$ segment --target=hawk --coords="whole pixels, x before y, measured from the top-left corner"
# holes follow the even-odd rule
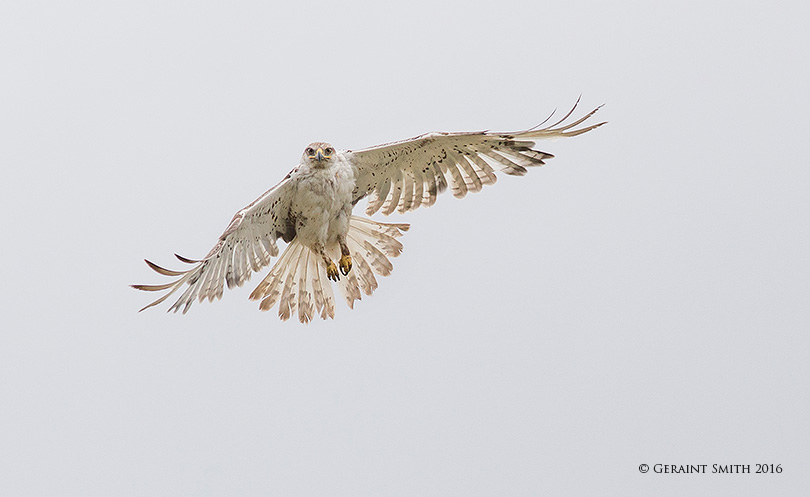
[[[404,212],[433,205],[438,195],[448,188],[457,199],[496,182],[495,170],[518,176],[526,174],[528,167],[540,166],[554,155],[534,149],[536,140],[580,135],[606,123],[583,124],[596,113],[599,107],[572,122],[567,122],[576,108],[576,104],[563,118],[544,128],[551,116],[538,126],[519,132],[436,132],[360,150],[338,150],[329,143],[315,142],[306,147],[299,163],[283,180],[236,214],[209,253],[203,259],[193,260],[174,254],[180,261],[192,265],[190,269],[179,271],[167,269],[146,260],[146,264],[157,273],[177,279],[161,285],[131,285],[138,290],[167,292],[140,310],[158,305],[180,290],[185,289],[168,310],[187,312],[194,301],[212,300],[222,298],[224,286],[242,286],[252,274],[269,265],[279,252],[276,240],[281,239],[288,245],[267,275],[248,297],[260,302],[259,308],[265,312],[278,303],[280,319],[287,320],[296,312],[301,323],[310,322],[316,314],[323,319],[335,317],[334,282],[350,307],[365,294],[370,295],[378,286],[376,275],[388,276],[393,268],[389,258],[400,255],[403,246],[398,238],[410,228],[408,224],[379,222],[351,214],[360,199],[368,198],[366,214]]]

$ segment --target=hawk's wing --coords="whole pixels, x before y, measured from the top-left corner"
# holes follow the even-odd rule
[[[370,215],[382,208],[383,214],[389,215],[395,210],[402,213],[424,206],[433,205],[437,195],[449,186],[454,196],[461,198],[468,192],[477,192],[496,181],[495,169],[511,175],[525,175],[527,167],[543,165],[543,160],[554,156],[534,149],[536,139],[574,136],[584,133],[605,123],[576,128],[595,113],[599,107],[573,122],[564,124],[576,108],[576,104],[559,122],[543,128],[536,127],[528,130],[512,133],[480,132],[456,133],[429,133],[409,139],[360,150],[345,152],[355,168],[356,186],[353,195],[354,204],[364,197],[370,196],[366,213]]]
[[[193,260],[174,254],[181,261],[195,266],[185,271],[176,271],[163,268],[147,260],[147,265],[160,274],[179,278],[172,282],[160,285],[131,285],[136,289],[148,291],[168,290],[168,293],[144,307],[141,311],[161,303],[187,283],[187,288],[168,310],[177,312],[181,307],[184,314],[195,300],[221,298],[225,282],[229,288],[241,285],[250,278],[252,271],[257,271],[269,264],[272,257],[278,255],[277,238],[289,241],[295,236],[294,220],[290,218],[290,203],[295,184],[291,179],[297,169],[293,169],[282,181],[245,208],[236,213],[231,222],[207,256],[200,260]]]

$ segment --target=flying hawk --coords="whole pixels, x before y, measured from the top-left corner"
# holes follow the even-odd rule
[[[496,181],[495,169],[510,175],[524,175],[529,167],[541,165],[554,155],[533,149],[536,140],[580,135],[605,123],[582,126],[600,107],[567,124],[577,104],[563,118],[551,125],[541,128],[549,119],[529,130],[510,133],[487,132],[429,133],[405,140],[359,150],[337,150],[330,143],[316,142],[306,147],[299,164],[279,183],[236,214],[211,251],[201,260],[193,260],[175,254],[179,260],[193,266],[185,271],[168,270],[146,260],[147,265],[157,273],[178,279],[162,285],[131,285],[138,290],[168,292],[141,310],[160,304],[180,289],[186,288],[169,310],[187,312],[194,300],[221,298],[224,286],[242,286],[252,273],[268,265],[279,252],[276,242],[280,237],[288,245],[269,273],[250,295],[250,299],[260,301],[260,310],[268,310],[278,303],[280,319],[285,320],[297,311],[301,323],[309,322],[317,313],[323,319],[334,318],[334,296],[331,282],[335,282],[350,308],[364,294],[371,295],[378,285],[375,275],[388,276],[393,268],[389,258],[401,254],[402,244],[396,239],[409,229],[409,224],[387,224],[352,215],[353,208],[361,199],[369,197],[365,214],[403,212],[433,205],[438,194],[449,188],[454,196],[460,198]]]

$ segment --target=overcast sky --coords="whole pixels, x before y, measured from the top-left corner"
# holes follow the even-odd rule
[[[0,338],[0,488],[3,495],[116,496],[268,496],[808,495],[810,491],[810,265],[808,7],[807,2],[560,2],[498,3],[376,2],[163,2],[5,2],[0,9],[0,140],[4,323]],[[172,252],[196,259],[206,254],[235,212],[285,176],[310,141],[327,140],[339,148],[360,148],[432,131],[512,130],[534,126],[556,108],[567,110],[582,93],[581,113],[604,103],[597,117],[610,123],[584,136],[537,145],[557,157],[522,178],[501,177],[497,184],[460,201],[447,194],[432,208],[389,218],[412,223],[392,275],[351,311],[340,301],[334,322],[282,322],[246,298],[262,275],[214,303],[197,304],[186,316],[165,313],[167,305],[138,314],[150,297],[126,285],[163,282],[142,260],[177,268]],[[781,474],[655,474],[654,464],[749,464],[753,473],[757,463],[781,465]]]

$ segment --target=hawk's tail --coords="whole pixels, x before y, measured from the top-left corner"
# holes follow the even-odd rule
[[[287,247],[268,274],[250,295],[250,300],[261,300],[260,309],[266,312],[278,302],[280,319],[287,320],[297,309],[299,320],[303,323],[309,322],[316,313],[323,319],[334,318],[334,294],[322,259],[295,238]],[[409,224],[397,224],[379,223],[370,219],[352,216],[350,220],[347,241],[353,264],[349,275],[342,276],[337,284],[349,307],[353,308],[354,301],[362,298],[361,291],[370,296],[378,286],[375,275],[388,276],[394,267],[388,258],[398,256],[404,246],[396,239],[409,229]],[[335,261],[340,257],[340,246],[336,243],[326,248],[327,255]]]

